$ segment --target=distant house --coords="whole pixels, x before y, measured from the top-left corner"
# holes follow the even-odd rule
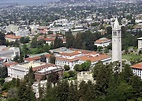
[[[64,35],[58,34],[50,34],[46,36],[46,38],[43,37],[45,36],[40,36],[36,39],[39,40],[45,40],[46,42],[47,44],[48,42],[48,45],[54,44],[54,39],[55,41],[56,36],[58,36],[58,38],[62,39],[63,43],[66,43],[66,39],[62,36]]]
[[[0,55],[1,61],[5,62],[13,60],[16,55],[20,55],[20,51],[19,48],[15,47],[12,47],[0,46]]]
[[[99,46],[104,47],[108,46],[111,42],[111,40],[106,38],[101,38],[97,40],[96,40],[94,44],[95,45],[98,47]]]
[[[142,62],[140,63],[138,63],[131,66],[133,73],[138,76],[142,79]]]
[[[10,34],[11,35],[7,35],[6,34],[5,39],[10,42],[15,42],[16,40],[20,40],[21,36],[17,36]]]

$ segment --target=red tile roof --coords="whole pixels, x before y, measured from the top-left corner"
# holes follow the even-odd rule
[[[44,38],[45,41],[54,41],[56,39],[54,38]]]
[[[100,61],[111,57],[107,56],[109,55],[102,54],[100,54],[96,56],[89,56],[91,55],[83,56],[81,57],[80,60],[85,61],[90,60],[91,62],[95,62]]]
[[[140,69],[142,69],[142,61],[141,63],[135,64],[131,66],[131,68]]]
[[[72,56],[77,55],[82,53],[79,51],[74,51],[76,52],[66,53],[68,52],[61,53],[61,55],[68,56]]]
[[[64,58],[60,57],[57,57],[56,60],[66,61],[71,62],[77,61],[81,58],[79,57],[71,59]]]
[[[10,34],[11,35],[6,35],[5,38],[18,39],[22,38],[20,37],[22,36],[17,36]]]
[[[42,57],[39,56],[35,56],[37,57],[32,57],[26,58],[23,60],[31,61],[38,60]]]
[[[32,68],[33,71],[38,71],[45,68],[52,66],[55,66],[55,64],[44,64],[46,65],[42,65],[37,67]]]
[[[106,38],[102,38],[95,41],[96,44],[106,43],[104,42],[110,42],[111,40]]]
[[[4,66],[9,67],[13,65],[19,64],[17,63],[19,62],[14,62],[10,61],[12,62],[7,62],[3,63]]]
[[[101,54],[96,54],[96,56],[92,56],[88,54],[88,55],[76,57],[77,58],[69,59],[61,57],[57,57],[56,59],[58,60],[71,62],[79,60],[84,61],[90,60],[91,62],[95,62],[100,61],[111,57],[107,56],[109,55]]]
[[[30,57],[23,59],[29,61],[33,61],[40,60],[41,56],[33,56],[35,57]],[[49,54],[44,54],[45,57],[48,58],[52,55]]]

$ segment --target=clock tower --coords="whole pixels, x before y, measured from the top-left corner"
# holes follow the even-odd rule
[[[122,70],[122,51],[121,36],[121,26],[120,26],[117,18],[116,18],[113,26],[112,27],[112,62],[118,61],[120,64],[120,73]]]

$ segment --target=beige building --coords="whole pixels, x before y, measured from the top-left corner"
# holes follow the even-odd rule
[[[38,62],[32,61],[30,62],[26,62],[14,65],[10,66],[8,69],[8,76],[10,76],[12,78],[16,78],[23,79],[26,74],[28,74],[29,70],[29,68],[31,68],[32,66],[33,71],[38,71],[45,68],[49,67],[50,64],[45,63],[41,62]]]
[[[138,48],[139,50],[142,49],[142,37],[138,38]]]

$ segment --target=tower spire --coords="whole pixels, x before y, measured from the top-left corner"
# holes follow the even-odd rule
[[[113,28],[116,29],[120,29],[121,28],[119,24],[118,19],[116,17]]]

